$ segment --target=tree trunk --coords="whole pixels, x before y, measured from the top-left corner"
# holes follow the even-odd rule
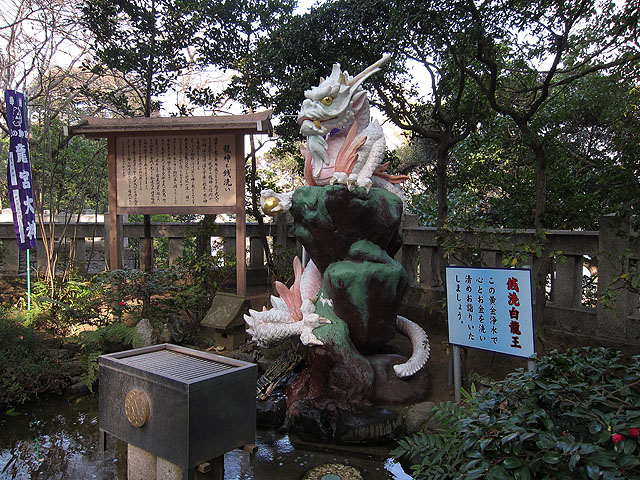
[[[196,235],[196,250],[199,255],[211,255],[211,243],[212,231],[215,223],[216,215],[214,214],[204,215],[199,229]]]
[[[548,162],[547,153],[543,141],[537,133],[531,130],[525,121],[517,125],[523,134],[523,140],[533,153],[536,167],[535,203],[534,222],[538,240],[541,244],[541,256],[532,262],[532,276],[534,283],[534,317],[537,327],[542,335],[536,335],[537,339],[544,338],[544,314],[546,303],[546,296],[547,276],[550,271],[552,263],[552,253],[544,231],[546,224],[545,220],[547,191],[547,174]]]
[[[258,223],[264,252],[267,263],[268,272],[270,278],[274,270],[273,260],[271,256],[271,252],[268,244],[266,231],[260,210],[259,211],[257,195],[258,195],[256,184],[256,174],[257,166],[255,142],[253,135],[250,135],[251,163],[251,169],[250,186],[252,202],[252,209]]]
[[[438,146],[436,154],[436,174],[437,196],[437,205],[438,209],[436,227],[440,230],[444,227],[448,215],[447,182],[447,176],[448,156],[449,150],[443,146]]]
[[[143,253],[142,259],[141,270],[149,272],[153,271],[153,239],[151,236],[151,224],[150,215],[144,215],[143,218],[144,238],[140,247]]]
[[[437,263],[437,267],[436,271],[439,273],[438,284],[444,284],[446,262],[444,258],[442,246],[444,242],[446,233],[444,230],[448,215],[448,197],[447,172],[449,149],[441,139],[436,151],[436,174],[437,204],[438,210],[436,224],[436,231],[437,253],[435,257]]]
[[[153,271],[154,267],[152,259],[153,249],[153,240],[151,237],[151,224],[150,215],[143,215],[144,227],[144,238],[142,247],[144,252],[143,259],[143,263],[141,266],[141,270],[150,272]],[[151,116],[151,95],[154,67],[154,55],[151,53],[147,67],[146,88],[145,95],[144,116],[148,118]],[[155,51],[155,38],[156,32],[154,23],[154,28],[151,39],[152,45],[151,51]],[[155,19],[155,0],[152,4],[152,14]]]

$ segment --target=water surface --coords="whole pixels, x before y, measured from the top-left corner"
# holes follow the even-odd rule
[[[0,479],[32,480],[85,480],[90,479],[113,480],[126,480],[126,443],[110,440],[103,459],[98,450],[98,404],[97,395],[74,399],[59,397],[42,399],[27,407],[17,409],[19,415],[11,416],[0,413]],[[259,448],[258,453],[252,456],[240,450],[235,450],[225,455],[225,480],[301,479],[305,472],[316,466],[326,463],[345,463],[353,466],[361,471],[365,480],[411,480],[393,460],[369,459],[339,454],[310,451],[294,448],[288,436],[269,430],[258,430],[256,442]]]

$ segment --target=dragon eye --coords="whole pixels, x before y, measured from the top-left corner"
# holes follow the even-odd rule
[[[320,100],[321,103],[326,106],[330,106],[333,102],[334,98],[330,96],[326,96]]]

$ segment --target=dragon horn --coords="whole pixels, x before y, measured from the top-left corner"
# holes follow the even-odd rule
[[[382,58],[364,70],[356,76],[349,81],[349,86],[354,90],[365,80],[370,76],[380,70],[381,66],[385,64],[392,56],[388,54],[384,54]]]
[[[339,80],[339,76],[342,72],[341,71],[341,66],[339,63],[335,63],[332,68],[332,72],[329,78],[333,79],[333,80],[337,81]]]

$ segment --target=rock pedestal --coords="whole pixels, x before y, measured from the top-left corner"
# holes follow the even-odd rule
[[[395,333],[394,325],[403,296],[409,284],[408,276],[400,263],[393,258],[401,245],[400,230],[403,206],[400,198],[384,189],[373,188],[368,192],[362,188],[349,189],[340,185],[320,187],[302,187],[295,191],[290,211],[294,219],[293,234],[303,245],[322,276],[322,285],[316,303],[316,313],[332,322],[314,329],[314,333],[324,345],[305,349],[306,367],[287,387],[287,412],[289,424],[296,433],[309,441],[353,443],[377,443],[392,440],[399,430],[401,423],[394,412],[375,406],[392,403],[400,404],[419,401],[429,388],[426,372],[401,380],[393,372],[393,365],[405,362],[407,357],[379,353]]]

